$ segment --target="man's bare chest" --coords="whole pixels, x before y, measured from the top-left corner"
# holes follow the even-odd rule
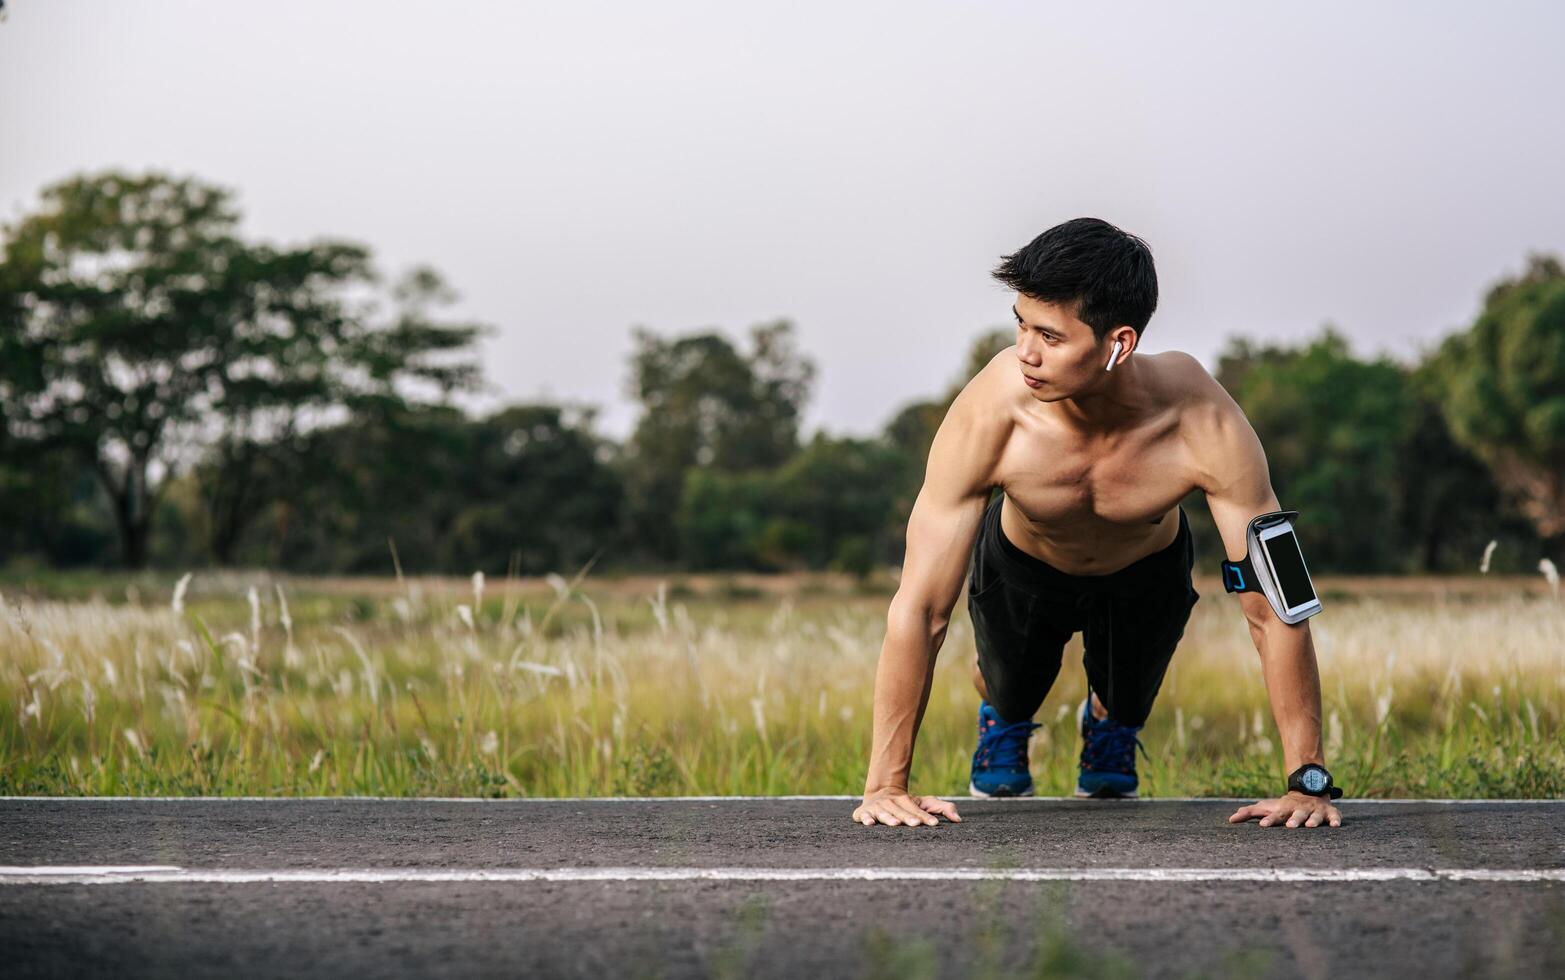
[[[1082,531],[1114,532],[1114,524],[1135,535],[1135,528],[1159,523],[1193,488],[1189,464],[1176,422],[1170,420],[1109,437],[1085,438],[1052,430],[1017,426],[1003,449],[996,481],[1040,534],[1074,537]]]

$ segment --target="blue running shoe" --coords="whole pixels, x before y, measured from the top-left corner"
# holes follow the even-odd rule
[[[1091,690],[1081,706],[1080,727],[1084,742],[1080,758],[1080,771],[1075,796],[1086,798],[1136,798],[1138,785],[1135,752],[1138,747],[1147,754],[1137,735],[1142,726],[1125,726],[1109,718],[1100,720],[1093,718],[1090,710]]]
[[[1042,726],[1029,720],[1012,723],[1004,722],[989,703],[981,700],[979,714],[979,735],[977,747],[973,756],[969,791],[973,797],[999,797],[1032,796],[1033,782],[1028,765],[1028,743],[1031,732]]]

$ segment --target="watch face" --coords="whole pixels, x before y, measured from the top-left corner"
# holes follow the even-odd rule
[[[1311,793],[1317,793],[1325,788],[1327,781],[1325,773],[1319,769],[1310,769],[1301,774],[1300,781],[1305,790]]]

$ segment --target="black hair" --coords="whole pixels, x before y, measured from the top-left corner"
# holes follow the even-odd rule
[[[1077,305],[1073,315],[1091,327],[1097,341],[1101,342],[1109,330],[1123,323],[1142,333],[1157,305],[1157,278],[1151,252],[1146,242],[1098,218],[1075,218],[1048,229],[1015,253],[1003,257],[991,276],[1012,289],[1045,302]]]

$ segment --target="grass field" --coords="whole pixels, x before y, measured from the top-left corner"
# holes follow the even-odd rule
[[[893,582],[860,587],[829,577],[535,580],[487,583],[453,579],[294,579],[242,573],[198,573],[181,587],[172,576],[15,576],[0,583],[0,794],[294,795],[337,794],[469,796],[860,793],[867,759],[872,683]],[[1311,621],[1322,674],[1328,764],[1349,796],[1549,797],[1565,795],[1565,605],[1542,579],[1321,579],[1326,611]],[[1236,602],[1215,580],[1196,580],[1201,596],[1142,738],[1151,758],[1140,762],[1143,795],[1276,795],[1285,774],[1256,655]],[[973,639],[962,602],[946,639],[915,761],[914,792],[965,794],[978,701],[968,678]],[[1085,691],[1079,635],[1067,646],[1065,668],[1037,719],[1031,763],[1040,794],[1069,795],[1080,745],[1072,713]]]

